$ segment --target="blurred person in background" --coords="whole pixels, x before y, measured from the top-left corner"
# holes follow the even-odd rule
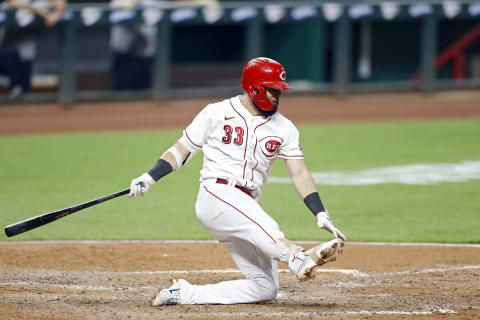
[[[120,24],[115,24],[111,27],[110,44],[113,55],[111,70],[112,74],[112,86],[114,90],[136,90],[147,89],[151,87],[152,79],[152,68],[155,51],[156,39],[156,26],[141,24],[134,25]],[[144,4],[144,0],[114,0],[111,4],[112,9],[132,9]]]
[[[16,99],[31,90],[31,78],[33,66],[37,51],[37,38],[43,30],[36,28],[29,28],[28,26],[23,28],[13,28],[5,27],[0,30],[0,74],[6,75],[9,79],[8,95],[10,99]],[[66,8],[66,0],[60,0],[35,1],[26,0],[9,0],[2,4],[2,9],[6,9],[25,10],[38,16],[42,19],[46,27],[53,27],[59,22]]]
[[[152,85],[152,69],[154,60],[156,43],[156,26],[144,24],[131,25],[125,24],[114,24],[111,28],[110,41],[110,45],[113,55],[111,69],[111,74],[112,88],[115,90],[137,90],[150,89]],[[218,0],[170,1],[142,0],[112,0],[111,5],[112,9],[134,9],[140,7],[168,7],[169,2],[176,2],[173,6],[177,7],[186,6],[218,6]]]

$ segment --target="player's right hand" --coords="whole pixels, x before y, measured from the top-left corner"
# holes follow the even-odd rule
[[[332,221],[327,211],[323,212],[319,212],[317,215],[317,226],[330,232],[334,235],[335,238],[339,238],[345,241],[346,239],[345,235],[337,228],[334,226]]]
[[[140,176],[132,180],[130,186],[130,190],[129,197],[144,196],[155,182],[151,176],[147,173],[144,173]]]

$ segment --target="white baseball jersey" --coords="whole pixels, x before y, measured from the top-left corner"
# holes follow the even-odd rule
[[[204,154],[203,167],[200,173],[200,182],[212,178],[234,179],[240,185],[259,194],[262,186],[266,183],[268,174],[274,161],[278,158],[289,159],[304,159],[299,142],[299,132],[292,122],[277,112],[272,116],[267,117],[261,116],[253,116],[242,104],[239,96],[216,103],[207,105],[195,118],[191,124],[184,130],[182,137],[179,141],[193,153],[202,148]]]

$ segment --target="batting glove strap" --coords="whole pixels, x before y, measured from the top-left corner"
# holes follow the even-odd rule
[[[313,192],[304,198],[304,202],[306,206],[310,209],[312,213],[316,216],[321,212],[326,212],[326,210],[323,205],[322,201],[320,199],[318,192]]]

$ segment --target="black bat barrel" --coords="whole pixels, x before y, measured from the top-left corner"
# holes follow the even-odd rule
[[[67,208],[35,217],[25,220],[5,227],[5,232],[8,237],[12,237],[13,236],[33,229],[38,227],[49,223],[66,216],[72,213],[68,211],[72,208]]]
[[[120,191],[113,194],[109,195],[77,205],[41,215],[31,218],[25,220],[5,227],[5,232],[8,237],[11,237],[16,235],[33,229],[52,222],[59,219],[78,211],[82,210],[89,207],[103,202],[129,193],[131,189],[125,189]]]

